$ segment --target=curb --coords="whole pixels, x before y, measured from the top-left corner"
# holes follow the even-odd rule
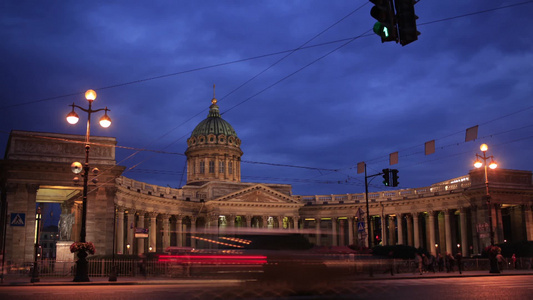
[[[5,282],[0,284],[0,288],[4,287],[23,286],[91,286],[132,285],[173,285],[182,283],[193,284],[205,284],[206,282],[222,284],[233,283],[244,283],[252,280],[232,279],[210,279],[192,278],[190,279],[155,279],[116,281],[111,281],[101,280],[86,282],[60,281],[43,281],[35,283],[20,281]],[[471,277],[506,276],[532,276],[533,272],[518,272],[496,273],[498,274],[488,273],[476,273],[450,274],[442,275],[438,274],[420,275],[406,275],[402,274],[388,275],[381,274],[374,277],[367,276],[361,277],[347,277],[342,281],[372,281],[391,280],[414,279],[463,278]]]

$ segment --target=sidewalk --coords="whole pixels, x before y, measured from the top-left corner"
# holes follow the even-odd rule
[[[420,275],[417,273],[395,273],[392,275],[389,273],[375,273],[370,276],[369,275],[360,277],[361,280],[383,280],[406,279],[439,278],[462,277],[472,277],[495,276],[508,276],[529,275],[533,275],[533,269],[527,270],[506,270],[500,273],[489,273],[489,270],[483,271],[464,271],[460,275],[458,271],[448,273],[444,272],[427,272]]]
[[[176,284],[183,283],[192,284],[196,283],[201,284],[205,284],[206,282],[227,284],[244,282],[246,280],[236,279],[195,278],[188,278],[148,277],[139,276],[133,277],[130,276],[118,277],[116,281],[109,281],[109,277],[90,277],[91,282],[73,282],[73,277],[40,277],[40,281],[35,283],[30,282],[31,277],[11,276],[6,276],[2,284],[0,282],[0,287],[5,286],[39,286],[72,285],[121,285],[164,284]],[[502,276],[533,275],[533,270],[506,270],[501,273],[489,273],[489,271],[464,271],[461,275],[458,271],[448,273],[444,272],[428,273],[424,273],[420,275],[417,273],[395,273],[393,276],[389,273],[373,273],[371,277],[369,273],[346,278],[349,280],[387,280],[404,279],[437,278],[464,277]]]

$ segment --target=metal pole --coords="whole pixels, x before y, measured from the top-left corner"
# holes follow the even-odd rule
[[[89,102],[89,108],[87,112],[88,113],[87,128],[86,132],[85,151],[84,177],[83,188],[82,211],[82,220],[80,236],[80,242],[86,242],[86,225],[87,203],[88,186],[89,168],[90,170],[89,163],[90,141],[90,130],[91,108],[92,105],[90,100]]]
[[[369,203],[368,196],[368,184],[367,175],[366,162],[365,165],[365,188],[366,208],[366,217],[367,235],[368,247],[370,250],[371,246],[371,242],[370,225]]]
[[[112,259],[112,263],[111,270],[109,278],[109,281],[117,281],[117,269],[115,265],[115,246],[116,240],[115,242],[116,230],[116,208],[114,204],[114,210],[113,229],[113,245],[112,250],[113,248]]]
[[[491,197],[489,191],[489,183],[488,178],[487,161],[488,157],[486,157],[485,152],[483,152],[484,168],[485,178],[486,194],[486,198],[487,206],[489,217],[489,221],[490,239],[491,245],[494,245],[494,234],[492,218],[492,212]]]
[[[89,145],[90,137],[90,124],[92,109],[92,103],[93,102],[89,101],[89,109],[85,110],[88,114],[86,135],[85,146],[85,154],[84,175],[83,188],[82,211],[82,218],[80,236],[80,242],[85,243],[86,241],[86,229],[87,207],[88,182],[89,174],[89,161],[90,143]],[[88,276],[88,263],[86,259],[88,253],[84,250],[80,250],[77,255],[78,259],[76,263],[76,274],[73,282],[89,282],[90,280]]]
[[[39,273],[38,259],[39,249],[40,224],[41,216],[41,208],[40,205],[37,209],[36,216],[36,234],[34,258],[33,270],[31,279],[31,283],[40,282]]]

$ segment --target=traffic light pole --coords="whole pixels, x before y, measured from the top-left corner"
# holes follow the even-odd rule
[[[367,236],[368,240],[367,240],[369,250],[371,247],[371,243],[372,237],[370,233],[370,219],[369,208],[368,189],[368,178],[371,178],[385,174],[383,173],[379,173],[372,175],[368,176],[367,174],[366,163],[365,164],[365,189],[366,209],[366,218]]]

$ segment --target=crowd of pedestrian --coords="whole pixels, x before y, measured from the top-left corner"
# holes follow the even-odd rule
[[[446,271],[447,273],[458,271],[461,275],[463,270],[462,254],[459,251],[455,256],[450,253],[446,253],[443,257],[439,252],[436,257],[431,254],[427,255],[423,253],[416,253],[415,258],[415,263],[418,271],[421,276],[424,273],[432,272],[433,273]]]

